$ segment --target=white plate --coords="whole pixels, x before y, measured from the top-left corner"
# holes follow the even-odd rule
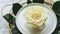
[[[17,13],[17,16],[16,16],[16,24],[18,28],[23,34],[30,34],[30,32],[31,30],[29,30],[29,28],[27,28],[28,25],[27,25],[26,20],[25,20],[23,15],[25,13],[27,7],[29,7],[29,6],[41,6],[46,11],[48,12],[48,18],[47,21],[45,22],[46,25],[45,28],[41,31],[41,34],[51,34],[55,29],[57,24],[57,19],[55,14],[52,9],[48,8],[47,6],[41,4],[37,4],[38,3],[30,4],[24,7],[23,7],[19,10],[19,12]],[[37,32],[35,32],[36,34]],[[27,25],[27,26],[26,26]],[[40,34],[40,33],[39,33]]]

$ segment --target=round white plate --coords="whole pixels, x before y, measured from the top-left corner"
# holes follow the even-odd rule
[[[17,14],[16,19],[16,24],[19,30],[24,34],[31,34],[32,29],[31,31],[27,24],[25,19],[24,18],[23,14],[25,13],[27,7],[28,8],[30,6],[39,6],[44,9],[44,11],[48,12],[47,16],[48,14],[48,18],[46,22],[45,23],[46,26],[45,27],[41,32],[41,33],[39,31],[39,34],[51,34],[55,29],[57,24],[57,19],[55,14],[53,10],[44,5],[35,3],[31,4],[30,4],[26,6],[21,8]],[[37,33],[36,31],[34,34]],[[32,33],[33,33],[33,32],[32,31]]]

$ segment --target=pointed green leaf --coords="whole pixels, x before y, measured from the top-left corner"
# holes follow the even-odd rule
[[[14,14],[16,15],[18,11],[22,6],[18,3],[14,3],[13,6],[13,8],[12,9]]]
[[[54,3],[52,8],[56,14],[57,15],[59,15],[60,13],[60,1],[58,1]]]
[[[32,3],[31,0],[27,0],[27,4]]]
[[[14,29],[13,27],[11,31],[12,31],[12,34],[22,34],[15,25]]]
[[[8,14],[4,15],[6,16],[2,16],[11,24],[15,24],[15,19],[12,15]]]

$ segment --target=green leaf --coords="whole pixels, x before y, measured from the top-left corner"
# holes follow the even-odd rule
[[[32,3],[31,0],[27,0],[27,4]]]
[[[52,8],[56,14],[57,15],[59,15],[60,13],[60,1],[58,1],[54,3]]]
[[[14,3],[13,6],[12,10],[13,8],[13,13],[16,15],[18,11],[22,6],[18,3]]]
[[[57,26],[55,30],[52,34],[58,34],[58,32],[60,29],[60,16],[57,15]]]
[[[60,1],[56,1],[58,2],[55,2],[52,8],[56,14],[57,16],[57,26],[55,30],[52,34],[60,34],[58,31],[60,30],[60,15],[59,17],[60,11]]]
[[[11,31],[12,31],[12,34],[22,34],[15,25],[14,29],[13,27]]]
[[[57,20],[59,26],[60,23],[60,16],[57,15]]]
[[[60,31],[58,31],[58,34],[60,34]]]
[[[15,24],[15,19],[12,15],[8,14],[4,15],[6,16],[2,16],[11,24]]]
[[[33,3],[44,3],[44,0],[33,0]]]

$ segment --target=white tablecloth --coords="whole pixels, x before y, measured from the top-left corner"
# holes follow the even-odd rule
[[[8,22],[1,16],[1,10],[5,5],[10,4],[11,4],[12,1],[13,3],[17,2],[17,0],[16,1],[14,0],[0,0],[0,34],[9,34],[8,26]],[[22,0],[21,3],[26,2],[25,0]],[[15,2],[13,2],[13,1],[14,1]]]
[[[8,23],[1,15],[1,10],[3,6],[4,6],[6,2],[3,2],[3,0],[0,0],[0,34],[9,34],[8,27]]]

